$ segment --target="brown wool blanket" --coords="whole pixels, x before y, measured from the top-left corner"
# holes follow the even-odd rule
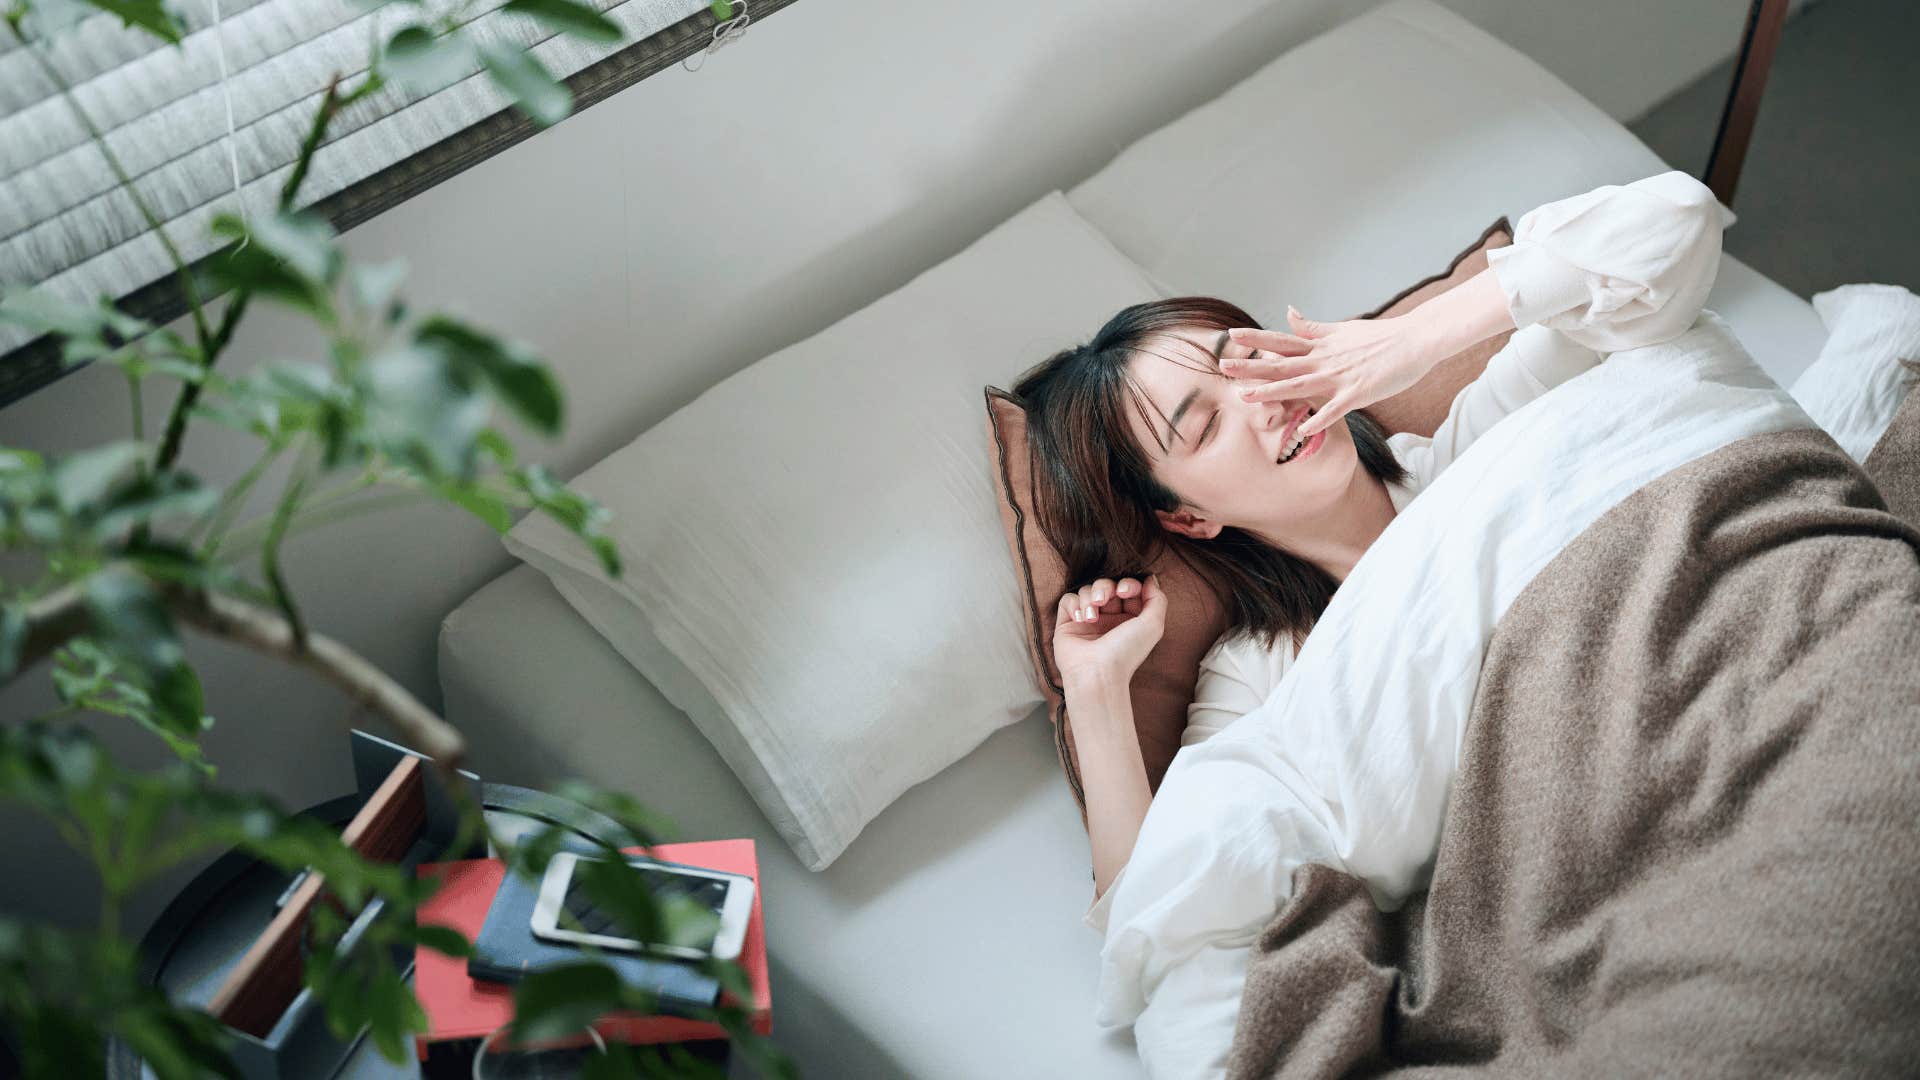
[[[1920,533],[1890,512],[1870,479],[1823,432],[1797,431],[1746,438],[1655,480],[1600,518],[1531,581],[1496,627],[1474,699],[1429,890],[1390,915],[1378,911],[1359,879],[1317,864],[1296,871],[1293,895],[1255,941],[1229,1061],[1232,1078],[1476,1072],[1520,1076],[1920,1075]]]

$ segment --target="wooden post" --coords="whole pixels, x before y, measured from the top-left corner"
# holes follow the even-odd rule
[[[1703,180],[1722,204],[1730,208],[1772,63],[1781,35],[1789,0],[1753,0],[1725,106]]]

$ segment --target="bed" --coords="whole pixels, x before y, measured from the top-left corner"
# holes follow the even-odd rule
[[[1143,1076],[1130,1035],[1093,1024],[1099,939],[1079,923],[1090,897],[1086,836],[1058,764],[1044,708],[994,733],[957,764],[905,791],[822,873],[806,870],[702,733],[578,614],[539,571],[523,564],[488,584],[445,618],[438,649],[446,716],[470,736],[474,768],[491,777],[536,786],[574,775],[632,792],[676,821],[687,838],[749,836],[759,841],[776,1017],[774,1036],[808,1076]],[[1360,311],[1427,272],[1488,220],[1604,183],[1622,182],[1670,168],[1615,121],[1524,56],[1429,0],[1395,0],[1279,57],[1225,94],[1128,148],[1095,175],[1064,191],[1070,205],[1166,289],[1228,297],[1257,312],[1277,298],[1313,314]],[[1769,374],[1785,386],[1818,355],[1825,329],[1810,304],[1735,259],[1725,256],[1707,306],[1723,316]],[[1252,195],[1234,181],[1245,155],[1230,151],[1251,114],[1339,134],[1313,169],[1271,173],[1272,186]],[[1281,212],[1301,206],[1348,229],[1308,242]],[[1245,233],[1244,258],[1218,258],[1224,222]],[[1009,373],[1038,358],[1010,358]]]

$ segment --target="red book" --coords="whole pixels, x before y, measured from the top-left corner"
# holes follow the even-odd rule
[[[424,1061],[430,1042],[484,1037],[512,1020],[513,987],[470,979],[464,961],[423,947],[416,947],[414,991],[428,1018],[428,1031],[415,1037],[417,1052]],[[763,1035],[771,1035],[771,1004],[760,887],[754,839],[739,839],[658,844],[649,852],[657,859],[750,876],[755,883],[752,907],[738,963],[747,976],[755,997],[751,1005],[737,1001],[723,987],[722,1002],[749,1009],[753,1028]],[[484,859],[420,865],[419,876],[441,878],[441,887],[416,913],[420,924],[448,926],[473,939],[478,935],[507,867],[499,860]],[[595,1026],[605,1037],[638,1044],[728,1038],[726,1030],[717,1023],[674,1016],[638,1016],[623,1014],[608,1017]],[[645,849],[631,848],[629,854],[649,854]]]

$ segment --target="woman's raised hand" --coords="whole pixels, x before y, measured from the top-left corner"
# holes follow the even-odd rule
[[[1257,351],[1248,358],[1222,357],[1221,370],[1232,378],[1257,380],[1261,384],[1241,389],[1242,399],[1257,402],[1309,399],[1325,402],[1298,429],[1299,436],[1308,437],[1332,425],[1351,410],[1363,408],[1412,386],[1446,355],[1445,346],[1426,321],[1400,316],[1325,323],[1307,319],[1289,306],[1290,333],[1250,328],[1231,329],[1230,340]]]
[[[1053,642],[1054,658],[1063,682],[1081,678],[1107,678],[1126,684],[1164,633],[1167,601],[1154,574],[1143,580],[1127,577],[1117,580],[1105,578],[1064,594],[1058,602]]]

